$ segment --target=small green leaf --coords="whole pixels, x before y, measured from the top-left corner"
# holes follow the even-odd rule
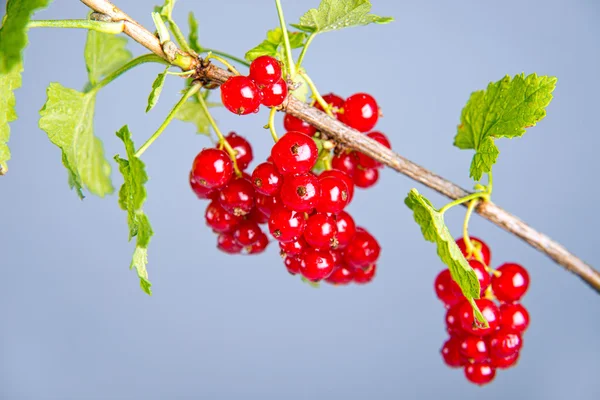
[[[292,95],[297,99],[304,103],[306,102],[310,93],[310,89],[304,78],[301,74],[298,74],[293,78],[294,84],[298,86],[293,90],[290,91]]]
[[[301,17],[298,24],[292,24],[292,26],[300,30],[311,33],[321,33],[350,27],[367,25],[372,23],[379,24],[386,24],[395,20],[391,17],[381,17],[370,13],[372,5],[370,1],[366,0],[322,0],[317,9],[311,9]]]
[[[194,96],[189,99],[177,112],[174,117],[184,122],[188,122],[193,123],[196,127],[196,133],[210,136],[210,130],[211,126],[209,121],[196,97]],[[207,106],[210,108],[222,106],[221,104],[212,102],[207,102]],[[202,93],[197,94],[202,96]]]
[[[172,19],[172,15],[173,9],[175,5],[176,0],[165,0],[164,5],[162,6],[155,6],[154,11],[160,13],[161,15],[169,20]]]
[[[88,71],[89,83],[88,87],[96,84],[104,77],[113,72],[129,61],[132,57],[131,52],[126,49],[127,41],[126,37],[119,36],[90,30],[88,33],[84,53],[86,65]]]
[[[480,287],[478,279],[475,273],[468,263],[449,231],[444,221],[443,214],[433,207],[429,200],[420,194],[416,189],[412,189],[405,200],[405,204],[413,211],[414,219],[420,227],[423,235],[425,239],[437,244],[437,253],[440,258],[449,268],[452,278],[460,287],[465,298],[470,302],[473,307],[475,315],[480,322],[487,324],[483,316],[474,301],[474,299],[479,299]]]
[[[166,78],[169,67],[168,65],[165,70],[157,76],[155,80],[152,85],[152,90],[149,96],[147,105],[146,112],[149,112],[156,104],[162,91]]]
[[[21,85],[22,81],[21,77],[22,65],[13,66],[13,70],[6,74],[0,74],[0,175],[6,174],[8,170],[7,162],[11,157],[10,151],[8,146],[8,142],[10,137],[10,130],[9,123],[17,119],[17,115],[15,109],[16,102],[14,94],[14,90],[18,89]]]
[[[144,164],[139,158],[135,156],[135,149],[128,126],[125,126],[117,132],[117,136],[123,141],[126,149],[127,159],[123,159],[118,154],[114,158],[119,166],[119,170],[124,178],[124,182],[119,191],[119,204],[122,209],[128,212],[129,240],[136,236],[136,247],[131,261],[130,269],[135,268],[140,279],[140,285],[143,291],[151,295],[151,284],[148,279],[148,273],[146,267],[148,262],[147,255],[147,249],[153,232],[149,220],[144,212],[142,208],[146,198],[146,190],[144,186],[148,179]]]
[[[252,61],[260,56],[267,55],[277,58],[281,61],[286,62],[285,58],[280,57],[280,54],[278,50],[283,44],[283,36],[281,28],[278,27],[267,32],[267,38],[257,46],[250,50],[245,54],[245,58],[249,61]],[[302,47],[307,37],[306,33],[298,32],[288,32],[291,48],[293,49]]]
[[[482,174],[490,172],[499,152],[492,140],[503,137],[512,138],[522,136],[528,127],[535,126],[546,114],[546,108],[552,99],[552,93],[555,88],[557,79],[553,77],[545,76],[519,74],[512,78],[508,76],[497,82],[489,84],[486,90],[479,91],[472,93],[469,100],[461,112],[461,121],[453,144],[461,149],[472,149],[477,150],[471,165],[471,176],[476,180],[481,179]]]
[[[200,53],[202,49],[199,42],[198,31],[198,22],[195,17],[193,12],[190,12],[188,16],[189,31],[188,40],[190,46],[195,52]]]
[[[47,100],[40,113],[39,127],[47,133],[50,140],[62,150],[63,162],[68,171],[70,186],[75,188],[79,196],[83,198],[83,189],[87,188],[90,192],[101,197],[114,192],[110,177],[111,167],[105,157],[102,142],[93,134],[93,123],[95,100],[95,93],[82,93],[72,89],[66,88],[57,83],[51,83],[47,90]]]
[[[2,26],[0,29],[0,74],[8,73],[18,64],[22,62],[22,53],[27,44],[27,25],[31,17],[36,10],[47,7],[51,0],[8,0],[6,4],[6,13],[4,17]]]

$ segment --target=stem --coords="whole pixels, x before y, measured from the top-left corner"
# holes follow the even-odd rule
[[[146,54],[133,59],[126,64],[121,67],[107,76],[88,90],[88,93],[95,93],[108,84],[113,81],[126,72],[133,68],[137,66],[145,63],[154,62],[159,63],[165,65],[169,65],[166,61],[160,57],[154,54]]]
[[[169,113],[166,118],[153,135],[139,148],[135,154],[135,157],[139,158],[162,133],[174,118],[177,112],[185,103],[188,99],[200,90],[202,84],[195,84],[190,87],[182,97],[176,104]]]
[[[209,52],[205,59],[205,60],[214,59],[220,62],[225,65],[228,69],[236,75],[241,75],[237,69],[225,59],[224,58]]]
[[[236,153],[229,143],[225,138],[221,132],[216,122],[212,116],[210,112],[204,96],[197,96],[199,102],[205,114],[217,136],[219,140],[219,145],[224,147],[233,162],[235,174],[239,177],[243,176],[238,167],[236,160]]]
[[[442,207],[439,211],[442,215],[443,214],[448,210],[453,207],[467,202],[472,200],[481,198],[485,197],[486,193],[480,192],[476,192],[470,194],[466,196],[455,200],[449,203]]]
[[[170,41],[170,36],[169,31],[164,22],[160,13],[156,12],[152,12],[152,17],[156,27],[158,36],[161,44],[162,45],[168,41]]]
[[[487,191],[488,195],[490,195],[492,194],[493,186],[493,176],[491,170],[488,174],[488,180]]]
[[[309,46],[316,35],[316,33],[312,32],[309,36],[299,56],[298,60],[296,64],[296,69],[300,70],[302,62],[303,62],[306,52]]]
[[[311,90],[313,96],[316,100],[330,117],[334,117],[334,116],[329,105],[323,98],[320,94],[314,83],[311,79],[306,73],[301,71],[299,74],[303,77],[306,82]]]
[[[75,28],[92,30],[105,33],[114,34],[123,33],[125,24],[123,21],[113,22],[95,21],[93,20],[83,19],[81,20],[38,20],[30,21],[27,26],[29,28]]]
[[[465,244],[467,255],[473,254],[473,252],[475,249],[470,239],[468,232],[468,227],[471,216],[478,202],[478,199],[470,201],[468,205],[467,210],[463,224],[463,237]],[[476,258],[478,258],[479,254],[476,254]],[[482,262],[484,260],[478,260]]]
[[[250,63],[242,59],[227,53],[218,50],[206,48],[202,48],[201,54],[202,53],[211,53],[216,54],[229,59],[233,61],[241,64],[249,68],[250,64]]]
[[[288,33],[280,0],[275,0],[278,15],[283,37],[284,41],[284,45],[285,51],[290,73],[292,79],[296,76],[296,66],[293,60],[290,42]]]
[[[268,127],[270,131],[272,137],[275,143],[278,141],[278,136],[276,132],[275,125],[275,121],[274,121],[277,110],[275,107],[272,107],[270,111],[268,123]]]
[[[169,17],[167,21],[176,41],[179,45],[185,52],[193,54],[193,51],[179,27],[173,20]]]

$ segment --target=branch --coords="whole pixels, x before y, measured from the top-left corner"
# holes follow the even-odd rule
[[[349,127],[319,110],[289,96],[280,109],[309,123],[338,142],[367,155],[387,166],[436,191],[452,199],[456,199],[467,196],[470,192],[399,155],[365,135]],[[479,215],[520,238],[548,256],[561,266],[578,276],[600,294],[600,273],[570,252],[563,246],[546,235],[537,231],[513,215],[489,201],[480,203],[476,210]],[[167,59],[157,37],[137,23],[107,0],[80,0],[95,11],[107,15],[114,22],[125,21],[124,33],[156,54]],[[197,68],[198,76],[216,83],[223,83],[233,74],[213,65],[201,66],[197,59],[192,65]],[[178,54],[188,58],[192,56],[177,49]]]

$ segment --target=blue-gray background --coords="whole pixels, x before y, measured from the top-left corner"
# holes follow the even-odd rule
[[[53,80],[78,89],[87,81],[82,53],[86,33],[81,31],[34,30],[25,56],[24,85],[17,93],[19,119],[13,126],[11,173],[0,179],[0,399],[158,399],[171,398],[246,399],[485,398],[596,399],[600,398],[600,298],[573,276],[527,245],[479,218],[473,219],[472,232],[485,238],[493,249],[493,264],[516,260],[529,268],[533,282],[525,302],[533,318],[518,367],[498,374],[495,382],[484,389],[467,384],[461,372],[444,366],[438,351],[445,338],[442,307],[433,294],[432,281],[441,267],[432,244],[424,242],[401,200],[415,183],[391,171],[384,171],[379,185],[367,193],[359,192],[350,208],[357,220],[376,235],[383,247],[377,278],[370,286],[313,289],[285,273],[275,247],[258,257],[230,257],[216,251],[214,235],[203,225],[204,206],[188,189],[187,176],[194,155],[210,141],[194,134],[191,126],[176,121],[144,156],[151,178],[146,209],[157,232],[151,243],[149,271],[155,295],[145,296],[128,266],[133,247],[127,240],[126,218],[113,197],[80,201],[69,189],[58,151],[37,126],[37,112],[45,102],[45,87]],[[471,155],[451,147],[460,111],[471,92],[507,74],[536,72],[560,77],[547,118],[522,139],[501,142],[501,158],[495,170],[495,201],[558,240],[593,265],[600,266],[597,203],[598,95],[600,88],[600,7],[596,1],[375,1],[374,12],[396,17],[396,23],[331,33],[316,38],[305,65],[319,88],[346,96],[360,90],[374,94],[386,115],[378,127],[389,135],[396,151],[465,186],[472,184],[466,177]],[[98,97],[96,133],[104,139],[107,156],[123,151],[113,132],[128,123],[139,145],[153,132],[177,98],[182,81],[170,76],[157,108],[145,116],[145,101],[159,66],[145,65],[105,88]],[[183,22],[191,9],[200,19],[200,38],[205,45],[241,54],[262,40],[267,29],[278,25],[273,1],[179,2],[175,14]],[[256,116],[236,117],[223,109],[214,111],[224,131],[235,130],[252,140],[258,161],[267,156],[270,135],[260,127],[268,118],[264,110]],[[57,1],[37,18],[81,18],[88,12],[79,2]],[[151,2],[120,0],[119,6],[150,27]],[[283,1],[289,23],[319,1]],[[455,210],[447,221],[458,236],[462,210]],[[419,186],[439,206],[446,200]],[[129,46],[138,55],[140,45]]]

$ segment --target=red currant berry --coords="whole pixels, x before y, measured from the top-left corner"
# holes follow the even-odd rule
[[[282,205],[280,197],[278,195],[274,196],[269,196],[259,193],[255,193],[255,205],[258,210],[262,213],[268,217],[270,216],[273,209],[278,206]]]
[[[458,303],[464,298],[460,289],[457,283],[452,279],[450,271],[447,269],[443,269],[437,276],[434,283],[434,286],[437,297],[447,306],[445,307],[450,307]]]
[[[259,85],[266,85],[278,81],[282,75],[281,67],[278,60],[270,56],[265,55],[259,57],[252,61],[249,71],[249,77]]]
[[[237,216],[240,216],[248,214],[254,206],[255,196],[254,188],[248,179],[243,178],[239,178],[232,181],[219,192],[219,200],[223,208]]]
[[[476,254],[467,255],[466,246],[464,238],[459,238],[456,242],[458,246],[463,254],[467,259],[472,258],[477,259],[479,257],[486,265],[490,265],[491,258],[491,254],[490,249],[485,242],[475,237],[471,236],[470,239],[475,248]]]
[[[333,176],[319,176],[320,192],[320,196],[319,201],[316,206],[317,211],[336,214],[342,211],[347,206],[349,199],[348,189],[346,183],[340,178]]]
[[[380,246],[376,239],[369,233],[365,231],[357,231],[354,237],[345,249],[345,258],[349,265],[356,267],[363,268],[375,263],[379,257],[380,251]]]
[[[300,174],[309,172],[314,166],[317,160],[318,154],[318,149],[313,139],[309,136],[300,132],[291,131],[282,136],[276,144],[272,147],[271,154],[274,163],[283,175],[292,174]]]
[[[344,104],[344,99],[338,95],[331,93],[329,93],[322,96],[323,100],[331,107],[332,112],[337,119],[340,119],[340,112]],[[323,109],[319,103],[315,103],[315,108],[319,109],[319,110],[323,111]]]
[[[529,314],[527,310],[523,305],[516,303],[505,303],[500,306],[501,320],[501,326],[512,331],[520,333],[524,332],[528,328],[530,319]]]
[[[442,355],[444,361],[446,365],[452,368],[457,368],[465,365],[467,362],[460,352],[460,339],[457,337],[451,336],[443,345],[440,351]]]
[[[316,249],[322,250],[326,250],[337,247],[337,241],[336,237],[337,231],[337,227],[335,219],[325,213],[316,213],[308,218],[306,222],[306,227],[304,233],[304,238],[309,245]]]
[[[227,184],[232,177],[233,173],[233,163],[226,152],[218,149],[206,148],[199,153],[194,160],[192,168],[192,176],[195,182],[208,188],[218,188]]]
[[[529,286],[529,276],[527,270],[518,264],[512,263],[506,263],[499,267],[498,267],[496,271],[499,275],[492,275],[491,283],[494,294],[499,301],[504,302],[511,302],[518,301],[526,292]]]
[[[278,81],[265,85],[261,90],[262,97],[261,104],[268,107],[276,107],[282,104],[288,94],[288,90],[286,82],[282,78]]]
[[[349,126],[361,132],[366,132],[372,130],[378,121],[379,115],[379,108],[374,98],[366,93],[357,93],[347,98],[343,105],[344,112],[343,112],[341,120]]]
[[[279,190],[283,181],[279,172],[273,163],[265,162],[258,165],[254,170],[252,174],[252,182],[256,191],[265,195],[269,195],[271,196],[279,192]]]
[[[257,242],[260,237],[263,233],[257,223],[253,221],[247,220],[242,223],[236,228],[234,232],[234,236],[237,242],[243,246],[249,246]]]
[[[474,313],[471,305],[467,302],[462,303],[462,305],[459,311],[459,317],[463,330],[474,335],[482,336],[486,336],[495,331],[499,324],[500,320],[500,313],[498,308],[493,301],[486,299],[479,299],[474,301],[490,326],[486,328],[474,318]]]
[[[326,281],[331,284],[338,285],[346,285],[352,282],[354,278],[355,269],[344,264],[340,264],[335,266],[332,273],[326,278]]]
[[[334,169],[330,169],[332,170],[327,170],[322,172],[319,176],[319,178],[331,177],[335,177],[341,180],[345,183],[348,190],[348,204],[350,203],[353,197],[354,191],[354,184],[353,180],[349,175],[344,172],[340,170]]]
[[[249,142],[243,137],[238,135],[234,132],[230,132],[226,137],[227,142],[231,145],[236,154],[235,156],[238,167],[242,170],[246,169],[253,159],[253,151],[251,146]]]
[[[460,310],[463,304],[463,303],[467,303],[465,299],[449,308],[446,313],[445,320],[447,332],[451,335],[456,336],[461,336],[466,334],[461,325],[460,316]]]
[[[494,379],[496,371],[495,367],[488,361],[484,361],[466,365],[464,370],[466,378],[471,382],[478,385],[484,385],[491,382]]]
[[[300,273],[307,279],[311,281],[316,282],[328,277],[334,269],[334,260],[331,252],[327,251],[308,248],[299,257],[301,262],[300,269]]]
[[[318,178],[311,173],[304,173],[306,174],[293,175],[289,175],[284,178],[283,183],[281,187],[280,194],[281,199],[284,205],[291,209],[298,211],[311,211],[318,203],[320,195],[320,187]]]
[[[243,248],[235,239],[232,233],[221,233],[217,238],[217,248],[222,251],[229,254],[239,254]]]
[[[517,362],[519,357],[519,352],[518,352],[506,357],[497,357],[493,355],[490,356],[490,363],[497,368],[504,369],[510,368],[514,366]]]
[[[354,236],[356,232],[356,228],[355,223],[351,215],[344,211],[342,211],[336,215],[337,234],[336,237],[338,242],[337,249],[344,249],[350,242]]]
[[[247,254],[259,254],[265,251],[268,246],[269,242],[269,240],[266,234],[265,234],[261,231],[259,235],[258,234],[258,239],[251,245],[246,247]]]
[[[198,183],[195,179],[193,175],[192,171],[190,171],[189,178],[189,182],[190,186],[199,199],[210,199],[214,198],[217,193],[215,189],[209,188]]]
[[[251,210],[249,214],[246,215],[246,219],[252,221],[256,222],[258,224],[264,224],[268,223],[268,216],[267,216],[256,207],[256,197],[255,200],[255,207]]]
[[[270,232],[277,241],[282,242],[289,242],[294,241],[301,237],[304,231],[306,224],[303,213],[288,209],[284,206],[278,206],[272,210],[268,223]]]
[[[356,153],[358,160],[358,164],[364,168],[377,168],[382,166],[381,163],[366,155],[362,153],[358,152]],[[391,150],[391,145],[388,138],[382,133],[378,131],[373,131],[366,135]]]
[[[522,340],[519,334],[506,329],[499,329],[491,335],[489,339],[490,349],[490,353],[499,358],[508,357],[518,352],[522,346]]]
[[[214,231],[220,233],[232,232],[241,222],[241,218],[230,213],[225,209],[216,201],[212,201],[207,207],[205,213],[205,219],[208,226]]]
[[[377,267],[376,264],[372,264],[365,268],[356,268],[354,275],[354,282],[358,284],[366,284],[371,282],[375,276]]]
[[[345,173],[350,177],[352,177],[357,166],[358,162],[357,153],[353,151],[349,152],[344,151],[340,154],[333,157],[331,161],[332,167]]]
[[[279,243],[280,249],[282,253],[289,256],[293,255],[295,256],[301,254],[304,250],[308,248],[308,245],[302,236],[296,240],[289,242],[283,242]]]
[[[365,169],[361,168],[357,168],[354,173],[353,177],[353,181],[356,186],[364,189],[369,188],[375,185],[379,178],[379,171],[375,168]]]
[[[230,111],[239,115],[244,115],[258,111],[260,104],[261,98],[259,89],[251,79],[245,76],[232,76],[225,83],[221,85],[221,99],[224,106]]]
[[[290,114],[285,114],[283,122],[284,127],[286,131],[297,131],[305,134],[309,136],[313,136],[316,132],[316,128],[301,119],[297,118]]]
[[[300,272],[301,264],[301,262],[299,258],[295,256],[289,256],[284,258],[284,264],[291,275],[295,275]]]
[[[468,261],[470,266],[474,271],[478,279],[480,286],[480,294],[482,295],[489,286],[491,282],[491,276],[487,271],[485,265],[474,259]],[[459,293],[463,294],[462,293],[459,287]]]
[[[470,335],[466,335],[461,339],[460,344],[460,353],[466,358],[475,362],[485,361],[488,357],[488,349],[487,342],[483,338],[476,336]]]

